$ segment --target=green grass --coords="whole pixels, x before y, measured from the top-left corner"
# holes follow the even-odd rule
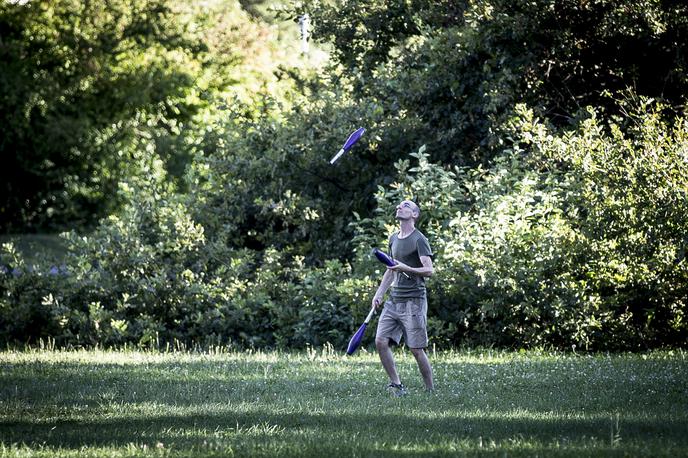
[[[438,391],[425,394],[413,358],[406,352],[397,352],[399,370],[411,393],[403,398],[393,398],[384,392],[385,378],[375,355],[363,353],[351,358],[326,349],[301,353],[216,353],[212,354],[86,351],[8,351],[0,353],[0,456],[311,456],[315,457],[366,456],[688,456],[688,366],[685,352],[662,352],[639,355],[585,356],[533,352],[524,354],[484,351],[447,352],[432,355]]]

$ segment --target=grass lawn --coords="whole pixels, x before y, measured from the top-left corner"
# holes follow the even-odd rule
[[[376,356],[366,352],[347,358],[326,348],[299,353],[173,353],[86,351],[61,352],[55,351],[0,352],[0,456],[312,456],[332,458],[350,456],[688,456],[688,366],[685,352],[588,356],[565,354],[463,351],[431,354],[437,386],[436,393],[425,393],[413,359],[407,351],[397,353],[399,371],[411,394],[397,399],[384,392],[385,378]]]

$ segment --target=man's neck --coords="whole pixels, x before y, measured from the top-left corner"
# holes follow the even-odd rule
[[[410,235],[415,229],[415,225],[414,220],[410,219],[408,220],[401,220],[400,223],[400,229],[399,236],[400,238],[404,238]]]

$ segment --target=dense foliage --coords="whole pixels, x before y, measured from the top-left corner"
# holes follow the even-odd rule
[[[415,1],[295,3],[280,14],[311,14],[316,39],[329,43],[333,60],[315,71],[284,55],[274,70],[282,85],[271,94],[237,79],[233,103],[218,89],[210,96],[194,100],[205,108],[167,141],[137,129],[130,137],[151,147],[132,146],[131,153],[140,155],[137,172],[116,180],[117,195],[125,204],[88,235],[68,234],[69,254],[63,265],[28,266],[11,244],[4,246],[0,261],[0,339],[6,343],[52,336],[62,345],[164,345],[176,341],[192,344],[234,344],[245,347],[299,347],[331,343],[341,349],[366,311],[382,272],[369,250],[384,243],[394,229],[393,208],[401,199],[413,197],[424,209],[420,226],[434,247],[436,274],[430,281],[430,331],[434,342],[444,346],[464,344],[621,350],[685,345],[687,334],[688,271],[685,258],[688,245],[688,124],[682,114],[686,91],[686,6],[673,2],[577,2],[476,0],[462,3]],[[327,162],[350,132],[361,125],[368,130],[360,142],[334,166]],[[210,32],[192,36],[214,56],[224,55]],[[164,151],[184,157],[177,170],[185,169],[182,182],[170,178],[170,162]]]
[[[265,81],[251,68],[237,69],[246,52],[253,52],[261,37],[245,38],[249,31],[263,32],[265,28],[251,22],[247,14],[234,2],[210,2],[204,7],[195,7],[171,0],[149,0],[94,2],[37,0],[26,2],[0,2],[0,60],[3,70],[0,75],[0,153],[5,161],[0,173],[0,227],[3,233],[56,230],[87,227],[117,210],[124,202],[117,194],[119,184],[126,181],[147,180],[152,160],[163,159],[172,179],[181,176],[192,154],[199,123],[207,120],[210,105],[242,93],[227,88],[242,79],[241,72],[256,79],[247,88]]]
[[[489,148],[500,139],[492,134],[498,133],[517,103],[526,103],[560,126],[565,125],[580,109],[590,105],[615,113],[616,103],[611,95],[630,87],[642,95],[666,100],[672,106],[683,105],[688,87],[688,78],[685,71],[688,61],[688,5],[676,1],[484,0],[452,1],[393,0],[331,2],[314,0],[295,3],[294,8],[317,17],[313,37],[334,43],[333,57],[341,69],[340,78],[350,79],[354,96],[377,101],[387,113],[404,115],[397,119],[389,115],[390,129],[401,129],[432,149],[432,157],[442,161],[469,165],[489,159],[495,151]],[[401,144],[391,141],[391,149]]]

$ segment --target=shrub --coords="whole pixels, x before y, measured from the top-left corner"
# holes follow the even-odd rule
[[[511,135],[490,167],[448,167],[432,162],[424,147],[394,165],[399,180],[376,189],[377,210],[368,217],[355,215],[350,227],[355,247],[351,262],[339,260],[337,254],[311,261],[289,243],[252,249],[231,244],[232,230],[209,231],[192,217],[190,202],[199,201],[168,192],[158,181],[132,188],[124,214],[106,219],[88,238],[69,233],[70,253],[65,267],[28,266],[11,244],[4,245],[0,258],[0,337],[3,342],[32,342],[50,335],[58,345],[152,346],[183,345],[234,345],[242,347],[300,347],[328,344],[343,349],[354,328],[365,315],[384,268],[369,254],[372,247],[383,246],[396,225],[392,218],[394,206],[407,196],[416,199],[423,210],[419,228],[428,236],[435,253],[436,274],[429,280],[430,332],[439,345],[479,344],[512,347],[544,347],[618,350],[685,345],[688,328],[685,317],[688,292],[687,245],[688,123],[680,118],[670,127],[643,101],[621,121],[630,126],[624,134],[616,123],[603,124],[593,110],[581,114],[579,124],[569,132],[558,133],[523,106],[518,107],[504,131]]]
[[[397,164],[401,180],[377,192],[378,215],[355,222],[359,254],[367,252],[371,244],[381,244],[394,227],[388,224],[394,205],[403,198],[416,196],[424,213],[421,229],[427,234],[435,251],[436,274],[429,283],[432,326],[440,342],[509,346],[575,346],[593,349],[620,349],[680,345],[685,342],[686,254],[686,156],[686,124],[681,119],[672,130],[652,112],[634,116],[638,126],[626,135],[614,124],[605,127],[592,112],[575,131],[558,135],[521,106],[511,125],[512,143],[488,168],[450,170],[429,162],[423,151],[415,155],[419,166],[410,169],[402,160]]]

